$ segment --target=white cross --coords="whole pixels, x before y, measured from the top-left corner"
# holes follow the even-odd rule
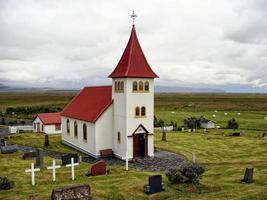
[[[76,179],[75,178],[74,169],[74,167],[80,164],[78,163],[74,163],[74,158],[71,158],[71,164],[66,165],[66,167],[71,167],[72,171],[72,180]]]
[[[30,173],[31,172],[32,180],[32,184],[34,187],[35,183],[35,172],[40,171],[40,168],[36,168],[35,170],[34,165],[34,163],[31,163],[31,169],[26,169],[25,171],[26,173]]]
[[[130,16],[131,17],[133,21],[133,26],[134,24],[135,18],[137,18],[137,16],[134,11],[133,12]]]
[[[193,151],[192,156],[192,160],[194,164],[196,161],[195,151],[194,153]]]
[[[53,181],[56,181],[56,169],[62,167],[60,165],[56,165],[56,163],[54,159],[52,165],[53,166],[48,166],[47,169],[52,169],[53,179]]]
[[[126,171],[128,171],[128,152],[126,152]]]

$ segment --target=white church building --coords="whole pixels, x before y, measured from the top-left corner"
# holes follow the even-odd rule
[[[61,114],[62,130],[62,142],[65,144],[94,157],[100,157],[100,150],[108,149],[112,149],[115,156],[121,159],[125,159],[127,152],[128,158],[144,156],[154,156],[153,115],[154,117],[154,78],[158,77],[153,71],[149,65],[143,53],[136,34],[135,26],[133,25],[128,43],[118,64],[114,70],[109,76],[112,80],[112,86],[91,86],[83,88],[64,109]]]

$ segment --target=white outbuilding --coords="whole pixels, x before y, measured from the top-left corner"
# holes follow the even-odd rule
[[[154,131],[153,127],[154,113],[154,78],[158,77],[153,71],[149,65],[143,53],[137,37],[135,28],[133,24],[130,38],[122,56],[119,62],[113,72],[109,76],[112,80],[112,85],[108,86],[96,86],[83,88],[65,108],[61,114],[62,118],[62,142],[67,145],[94,157],[100,157],[100,151],[103,150],[111,149],[116,157],[121,159],[138,157],[143,156],[154,156]]]
[[[32,122],[33,122],[33,132],[42,132],[46,134],[58,134],[62,132],[61,127],[61,119],[60,112],[56,112],[58,113],[40,113],[36,115]]]

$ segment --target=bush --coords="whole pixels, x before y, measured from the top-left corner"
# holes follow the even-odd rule
[[[192,183],[194,184],[199,183],[199,180],[206,169],[202,166],[199,165],[195,163],[185,163],[175,168],[168,169],[166,173],[165,173],[167,177],[171,184],[182,183]]]
[[[11,189],[15,186],[14,181],[11,181],[6,178],[8,177],[0,177],[0,190],[4,190]]]
[[[238,129],[239,125],[235,119],[236,118],[231,118],[233,119],[228,120],[227,124],[227,128],[230,129],[235,129],[233,130]]]

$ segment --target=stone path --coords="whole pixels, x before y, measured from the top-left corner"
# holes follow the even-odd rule
[[[151,171],[164,171],[169,168],[180,165],[188,160],[182,156],[174,153],[173,153],[166,151],[156,149],[155,151],[154,158],[150,157],[138,158],[138,162],[129,162],[129,168],[132,168],[140,170]],[[125,161],[115,158],[103,158],[103,160],[105,160],[108,165],[116,165],[125,166]],[[46,155],[56,159],[61,159],[62,154],[63,155],[67,153],[65,153],[48,150],[44,150],[45,154]],[[18,145],[20,151],[36,151],[36,148],[31,147],[27,146]],[[92,157],[84,157],[82,158],[83,162],[92,163],[90,164],[94,163],[99,160]]]

